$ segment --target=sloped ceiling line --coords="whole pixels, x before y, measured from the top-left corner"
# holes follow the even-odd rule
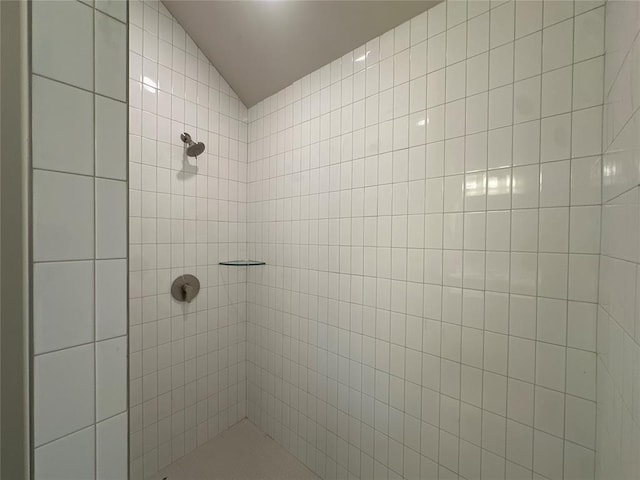
[[[238,95],[244,104],[249,107],[288,86],[293,82],[437,4],[440,0],[383,0],[379,1],[289,0],[218,1],[214,0],[163,0],[165,5]]]

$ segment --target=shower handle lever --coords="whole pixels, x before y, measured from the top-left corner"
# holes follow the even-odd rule
[[[200,288],[200,282],[194,275],[188,274],[179,276],[175,279],[171,287],[171,293],[174,299],[180,302],[185,302],[189,303],[198,295]]]
[[[190,284],[186,283],[182,286],[183,294],[184,292],[184,297],[187,302],[190,302],[191,300],[195,295],[193,295],[194,290],[192,286]]]

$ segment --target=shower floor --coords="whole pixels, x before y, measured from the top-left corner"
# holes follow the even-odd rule
[[[319,480],[317,476],[272,439],[267,436],[248,420],[244,419],[215,438],[160,471],[150,479],[155,480],[223,480]]]

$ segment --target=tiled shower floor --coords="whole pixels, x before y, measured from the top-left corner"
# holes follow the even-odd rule
[[[260,431],[253,423],[245,419],[192,452],[173,463],[153,476],[151,480],[222,480],[318,480],[317,476],[273,440]]]

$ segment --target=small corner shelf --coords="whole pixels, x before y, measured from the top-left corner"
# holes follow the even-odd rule
[[[265,265],[266,263],[261,261],[249,260],[234,260],[230,261],[227,261],[219,262],[219,265],[232,266],[254,266]]]

